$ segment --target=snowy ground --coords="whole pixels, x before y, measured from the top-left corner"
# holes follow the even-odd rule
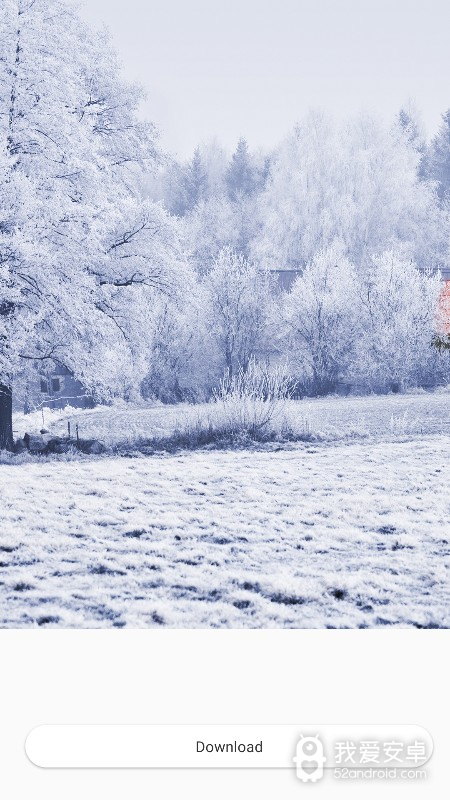
[[[334,441],[372,436],[380,437],[405,434],[450,433],[450,389],[429,393],[360,397],[330,397],[289,402],[286,406],[287,421],[297,433],[310,433],[319,440]],[[133,442],[140,438],[169,436],[175,428],[180,427],[188,420],[194,421],[207,415],[209,407],[183,404],[168,406],[150,404],[134,407],[123,403],[110,407],[100,407],[85,411],[66,409],[59,411],[44,410],[44,419],[40,410],[30,415],[14,414],[15,436],[39,432],[43,425],[57,435],[67,434],[67,422],[70,421],[72,435],[78,423],[80,435],[85,438],[98,438],[108,446],[120,442]]]
[[[385,398],[326,399],[306,402],[297,414],[315,411],[317,422],[349,431],[345,440],[295,444],[248,451],[202,451],[133,458],[47,459],[0,465],[0,627],[56,626],[69,627],[150,626],[197,627],[361,627],[381,625],[450,627],[450,471],[449,394]],[[181,409],[121,410],[148,437],[150,418],[170,427]],[[108,408],[79,415],[91,435],[110,431],[113,412]],[[352,431],[365,426],[367,438],[352,439]],[[416,433],[404,430],[414,422]],[[394,426],[387,440],[391,418]]]

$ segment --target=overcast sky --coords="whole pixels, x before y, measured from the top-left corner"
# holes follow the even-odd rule
[[[428,136],[436,131],[442,114],[450,105],[450,0],[252,0],[85,0],[84,17],[94,24],[107,23],[128,77],[142,82],[148,93],[145,114],[159,126],[164,147],[184,157],[189,155],[198,143],[216,136],[231,151],[242,134],[253,147],[271,148],[285,135],[309,107],[321,107],[339,116],[365,109],[390,117],[411,99],[421,111]]]

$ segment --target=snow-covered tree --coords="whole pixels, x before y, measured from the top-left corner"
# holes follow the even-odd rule
[[[201,274],[209,269],[222,248],[229,247],[244,257],[248,257],[252,242],[258,234],[259,222],[256,206],[257,198],[253,196],[239,196],[232,202],[226,194],[212,196],[206,200],[199,203],[191,213],[185,217],[183,221],[186,239],[196,269]]]
[[[406,106],[402,106],[396,118],[396,122],[400,129],[405,135],[410,143],[420,152],[424,152],[426,140],[423,123],[421,119],[418,110],[410,103]]]
[[[437,322],[438,299],[441,289],[440,275],[421,272],[413,263],[402,259],[391,251],[374,258],[372,270],[368,273],[360,291],[362,332],[356,360],[362,379],[371,388],[401,390],[408,386],[416,386],[424,382],[433,382],[442,366],[436,353],[430,347]]]
[[[177,234],[162,207],[141,200],[137,189],[141,170],[150,168],[158,156],[154,126],[138,121],[136,114],[141,92],[122,81],[115,56],[104,33],[91,33],[81,22],[69,1],[55,0],[3,0],[0,21],[0,103],[4,110],[0,123],[0,447],[12,446],[11,389],[14,377],[26,363],[57,361],[68,367],[90,389],[104,393],[145,361],[145,346],[136,347],[137,335],[150,308],[153,290],[167,287],[178,255]]]
[[[251,195],[255,192],[258,182],[258,175],[248,148],[248,144],[244,138],[240,138],[235,151],[228,166],[225,177],[228,193],[231,200]]]
[[[225,193],[225,177],[227,165],[227,153],[216,137],[204,143],[200,144],[199,148],[202,160],[207,174],[208,186],[207,193],[208,197],[218,197]]]
[[[351,373],[358,336],[360,331],[357,288],[358,283],[354,268],[342,252],[342,248],[336,244],[318,252],[305,268],[302,274],[295,282],[290,293],[286,294],[281,309],[282,350],[289,359],[293,373],[297,375],[299,382],[308,393],[321,394],[332,391],[340,378]]]
[[[438,194],[441,200],[447,199],[450,202],[450,108],[443,114],[441,125],[436,135],[433,139],[430,146],[427,159],[428,175],[432,180],[436,181]]]
[[[402,248],[407,257],[414,257],[425,266],[440,266],[445,255],[446,245],[432,187],[420,180],[417,173],[420,154],[409,138],[409,134],[396,125],[390,129],[377,120],[364,114],[342,126],[338,126],[321,113],[313,112],[303,121],[281,147],[272,165],[270,179],[260,201],[261,234],[254,242],[253,255],[267,265],[302,267],[320,250],[329,247],[336,239],[343,243],[347,257],[359,268],[368,268],[372,254],[391,248]]]
[[[212,198],[220,197],[226,193],[225,180],[225,173],[227,165],[227,156],[224,150],[216,139],[212,140],[197,147],[191,159],[183,163],[173,157],[166,157],[163,167],[156,176],[147,180],[148,194],[155,199],[163,200],[169,211],[179,217],[183,217],[196,209],[198,204]]]
[[[208,326],[208,297],[202,286],[196,280],[192,274],[190,280],[183,283],[183,291],[174,297],[166,297],[162,295],[158,298],[151,323],[152,327],[151,335],[152,345],[149,359],[148,372],[142,384],[142,396],[156,398],[164,402],[193,401],[208,397],[212,387],[216,385],[221,375],[219,365],[218,350],[213,336]]]
[[[183,227],[185,238],[192,262],[197,272],[201,275],[209,271],[221,250],[226,247],[237,249],[239,233],[236,223],[234,209],[226,195],[212,196],[206,201],[201,202],[183,221]]]
[[[417,174],[422,181],[428,179],[428,150],[424,125],[421,116],[419,112],[412,102],[410,102],[401,108],[396,118],[396,123],[399,129],[411,146],[415,149],[419,156],[419,160],[417,166]]]
[[[164,193],[167,204],[170,211],[180,217],[184,216],[191,211],[208,196],[208,176],[200,148],[197,147],[191,159],[186,164],[181,164],[174,160],[171,164],[165,176],[165,189]]]
[[[217,344],[222,365],[230,376],[241,366],[245,371],[252,356],[264,356],[267,351],[269,333],[268,328],[273,292],[273,279],[270,274],[229,247],[225,247],[219,253],[209,273],[205,276],[204,285],[209,301],[209,318],[208,327]]]

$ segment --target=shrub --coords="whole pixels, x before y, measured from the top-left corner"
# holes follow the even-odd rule
[[[286,403],[290,398],[295,387],[285,367],[277,367],[271,370],[266,366],[260,365],[253,357],[245,370],[241,365],[234,375],[226,372],[217,389],[214,390],[210,408],[209,422],[212,427],[220,430],[229,435],[246,435],[254,439],[268,438],[283,428]]]

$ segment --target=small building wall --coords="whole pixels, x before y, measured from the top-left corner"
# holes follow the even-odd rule
[[[440,293],[439,300],[438,322],[439,328],[439,332],[450,336],[450,279],[446,279],[444,284]]]
[[[78,381],[68,369],[64,367],[56,367],[55,369],[44,373],[37,373],[35,383],[30,387],[29,398],[31,402],[27,405],[51,408],[60,409],[70,406],[77,408],[91,408],[94,404],[92,397],[88,395],[80,381]]]

